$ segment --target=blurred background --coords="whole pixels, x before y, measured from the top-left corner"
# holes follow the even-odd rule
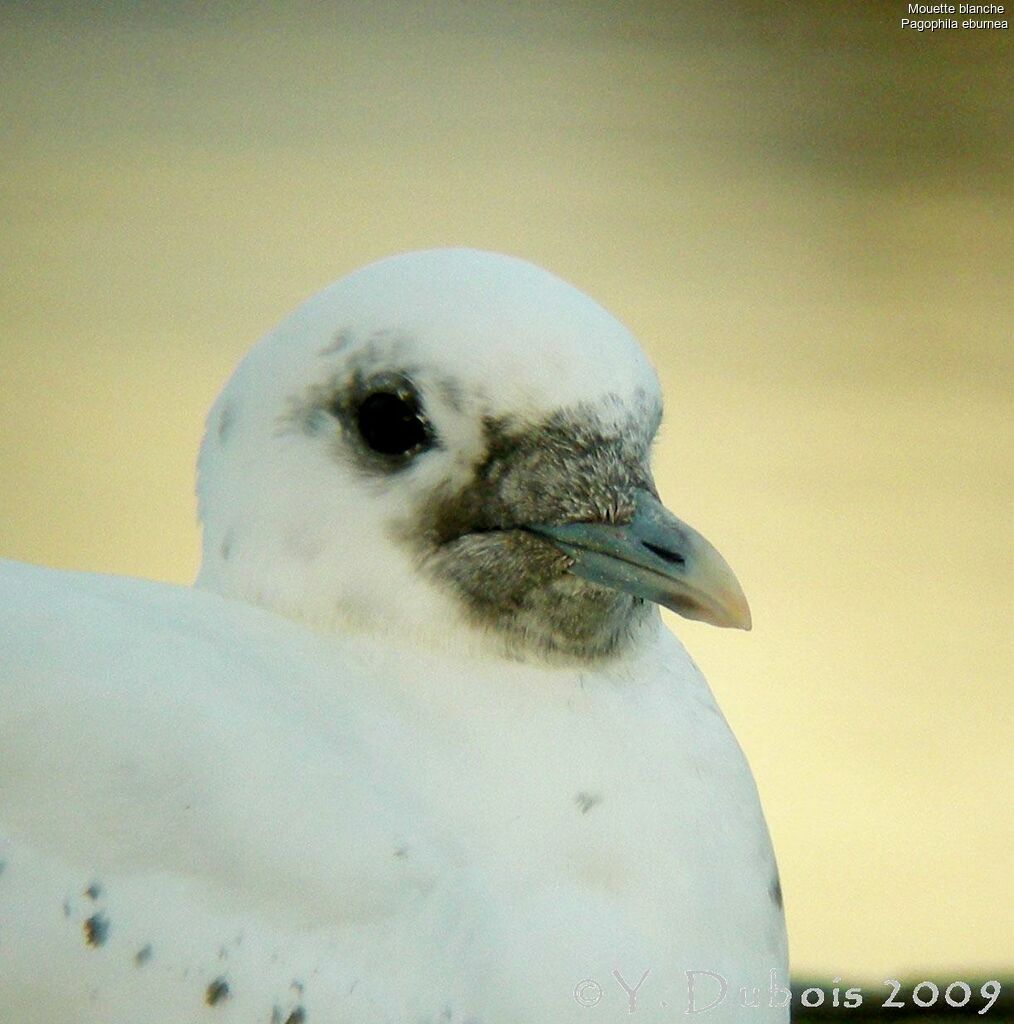
[[[679,2],[385,0],[381,3],[5,3],[0,6],[0,556],[63,567],[190,582],[198,565],[192,470],[206,410],[242,352],[305,296],[366,261],[411,248],[464,244],[522,255],[578,285],[629,324],[659,368],[668,405],[656,470],[666,503],[714,542],[737,570],[755,612],[751,635],[670,621],[705,671],[754,768],[781,865],[794,970],[821,983],[993,976],[1011,962],[1012,473],[1010,463],[1012,111],[1009,32],[916,32],[900,29],[904,3]]]

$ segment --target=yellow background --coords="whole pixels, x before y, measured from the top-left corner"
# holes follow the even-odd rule
[[[58,566],[190,581],[198,558],[191,475],[205,410],[244,349],[307,294],[365,261],[405,249],[461,243],[523,255],[579,285],[628,323],[659,367],[669,406],[656,466],[667,504],[716,543],[736,569],[753,604],[755,631],[744,635],[671,620],[709,677],[754,767],[780,859],[796,971],[864,979],[931,971],[999,969],[1011,951],[1011,474],[1010,470],[1011,174],[1010,37],[1008,33],[917,33],[900,29],[903,3],[385,2],[369,3],[37,5],[0,6],[0,480],[0,555]]]

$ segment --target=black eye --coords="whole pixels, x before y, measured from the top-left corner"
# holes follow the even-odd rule
[[[432,445],[431,431],[413,395],[387,391],[378,391],[366,396],[359,405],[356,416],[359,432],[367,446],[377,453],[392,456],[402,456],[419,452]]]

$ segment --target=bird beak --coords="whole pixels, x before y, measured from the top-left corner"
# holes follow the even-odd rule
[[[652,494],[640,489],[635,496],[635,513],[628,523],[620,524],[601,522],[577,522],[560,525],[531,525],[527,530],[547,540],[574,561],[568,571],[587,580],[655,602],[685,617],[724,627],[751,629],[751,612],[738,580],[722,556],[704,537],[670,513]]]

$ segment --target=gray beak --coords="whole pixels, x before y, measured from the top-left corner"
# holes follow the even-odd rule
[[[646,490],[637,491],[634,517],[623,525],[600,522],[580,522],[557,525],[533,524],[526,529],[545,539],[573,560],[570,572],[588,580],[659,604],[685,617],[724,627],[751,629],[751,617],[747,600],[732,570],[715,548],[701,535],[666,510],[664,506]]]

